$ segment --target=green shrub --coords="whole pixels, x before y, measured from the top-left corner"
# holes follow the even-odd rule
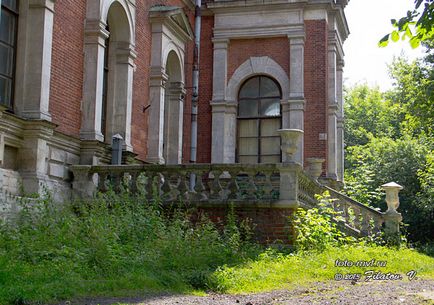
[[[347,243],[353,242],[355,238],[345,235],[338,227],[338,223],[343,220],[339,212],[337,212],[332,208],[333,199],[331,199],[328,190],[323,195],[316,195],[318,202],[319,200],[318,206],[310,209],[299,208],[291,218],[290,220],[294,225],[296,233],[295,236],[294,245],[296,249],[304,251],[309,250],[315,250],[322,251],[331,246],[336,246]]]

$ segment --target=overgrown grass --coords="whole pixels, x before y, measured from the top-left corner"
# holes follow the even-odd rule
[[[301,211],[293,221],[299,221],[299,239],[294,242],[300,248],[293,253],[283,250],[265,249],[248,240],[251,233],[246,225],[238,221],[233,213],[229,213],[224,227],[220,230],[204,216],[199,215],[185,207],[169,209],[162,208],[157,201],[150,203],[140,197],[131,197],[128,193],[116,194],[111,192],[100,196],[92,202],[83,202],[65,205],[59,205],[52,202],[49,197],[34,204],[23,203],[21,213],[12,221],[0,223],[0,304],[41,304],[85,296],[131,296],[165,291],[187,293],[203,293],[209,290],[233,293],[256,292],[284,288],[311,282],[333,280],[335,274],[362,273],[371,269],[378,271],[404,274],[415,269],[417,276],[434,277],[434,259],[410,249],[400,249],[358,244],[343,237],[331,223],[326,209],[314,209],[308,213]],[[373,260],[387,262],[386,266],[376,268],[336,267],[335,260],[368,261]],[[327,198],[320,197],[321,202],[327,205]]]
[[[397,249],[378,246],[361,245],[344,246],[333,248],[327,248],[320,252],[300,252],[289,254],[284,254],[269,250],[261,254],[258,260],[249,260],[243,265],[232,267],[226,266],[221,268],[213,274],[213,289],[219,291],[230,293],[248,293],[295,287],[313,282],[324,281],[334,281],[337,273],[344,275],[361,274],[360,282],[368,279],[367,271],[380,272],[384,274],[390,273],[402,275],[403,280],[410,280],[406,274],[414,269],[417,277],[434,278],[434,259],[411,249]],[[336,266],[336,259],[342,263],[346,261],[355,264],[359,262],[369,262],[374,259],[374,266],[368,267],[342,267]],[[382,266],[384,261],[386,265]]]
[[[43,303],[82,296],[110,295],[117,296],[165,291],[192,293],[197,289],[205,289],[209,275],[219,266],[226,264],[233,265],[255,256],[260,247],[243,240],[244,232],[238,228],[235,217],[229,217],[226,229],[221,232],[203,215],[193,224],[190,220],[193,214],[186,209],[173,209],[169,212],[159,206],[158,202],[148,203],[142,198],[132,198],[126,193],[119,195],[108,193],[91,203],[79,203],[61,206],[55,204],[49,198],[32,205],[24,203],[19,215],[14,221],[0,224],[0,304],[16,304]]]

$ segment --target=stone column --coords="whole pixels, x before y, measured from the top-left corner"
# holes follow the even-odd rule
[[[235,162],[235,145],[236,141],[235,137],[236,123],[236,101],[227,102],[226,98],[227,76],[227,67],[228,49],[229,39],[213,39],[214,46],[213,65],[213,95],[211,104],[212,110],[212,144],[211,163],[231,163]],[[233,109],[235,105],[235,116]]]
[[[290,82],[289,107],[284,107],[282,128],[286,128],[304,130],[304,112],[305,108],[304,85],[304,37],[302,38],[290,38]],[[302,134],[298,141],[299,148],[296,153],[295,157],[295,161],[303,165],[304,153],[304,134]]]
[[[344,181],[344,151],[345,147],[344,140],[344,110],[343,87],[343,74],[344,60],[338,60],[337,67],[337,101],[338,105],[337,126],[337,175],[338,181]]]
[[[102,105],[103,82],[104,72],[104,63],[105,41],[110,35],[106,30],[106,24],[99,20],[86,20],[84,38],[84,70],[83,91],[82,120],[80,134],[80,138],[84,140],[94,140],[103,141],[104,137],[101,131]]]
[[[113,106],[109,109],[107,118],[111,121],[108,125],[108,138],[111,139],[113,135],[120,134],[124,139],[123,149],[127,151],[133,151],[131,143],[131,128],[132,106],[133,80],[133,75],[135,66],[133,61],[136,57],[136,53],[133,46],[129,43],[117,42],[113,45],[115,56],[114,80],[114,94],[112,102]]]
[[[168,76],[161,67],[151,67],[150,76],[150,105],[149,116],[148,139],[148,149],[147,162],[163,164],[165,161],[163,155],[164,127],[165,88]]]
[[[50,85],[51,77],[52,40],[54,13],[54,6],[55,0],[28,0],[20,2],[20,5],[25,6],[19,19],[19,27],[17,57],[16,90],[15,104],[17,114],[23,117],[33,119],[39,119],[51,121],[51,116],[49,112]]]
[[[165,134],[164,137],[165,146],[164,157],[167,164],[182,164],[183,136],[183,115],[184,99],[186,92],[184,88],[184,83],[180,82],[173,82],[168,89],[168,98],[165,111],[165,124],[168,124],[164,129]]]
[[[338,108],[336,92],[336,81],[337,79],[336,74],[337,52],[335,32],[330,30],[329,35],[328,58],[328,131],[327,135],[328,147],[327,177],[336,181],[337,177],[337,114]]]

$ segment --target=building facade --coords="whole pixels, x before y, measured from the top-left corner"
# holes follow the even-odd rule
[[[46,186],[60,199],[70,198],[72,176],[69,166],[81,164],[93,165],[110,163],[112,137],[118,133],[124,138],[124,163],[142,162],[168,164],[190,163],[191,113],[195,7],[191,0],[1,0],[0,53],[0,191],[14,195],[41,193]],[[344,13],[347,0],[305,0],[241,1],[216,0],[203,3],[201,11],[202,24],[200,50],[200,66],[197,163],[277,163],[283,161],[280,152],[280,139],[276,131],[282,128],[300,129],[304,131],[296,158],[299,163],[306,165],[309,158],[324,159],[323,176],[338,181],[343,181],[343,106],[342,87],[344,59],[342,45],[349,33]]]

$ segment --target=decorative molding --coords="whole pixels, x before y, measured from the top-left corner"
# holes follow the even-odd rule
[[[271,77],[277,81],[281,87],[283,100],[289,100],[290,84],[289,79],[287,74],[282,67],[271,58],[267,56],[262,57],[252,57],[239,66],[232,76],[228,83],[226,94],[226,100],[231,100],[236,101],[238,93],[240,87],[246,79],[255,75],[265,75]]]

